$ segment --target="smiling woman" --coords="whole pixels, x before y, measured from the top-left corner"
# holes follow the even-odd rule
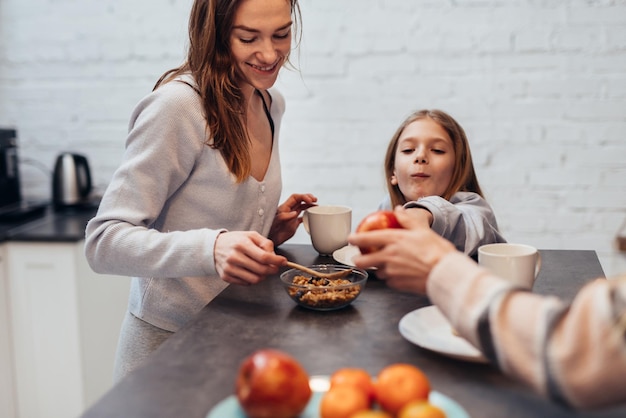
[[[293,25],[300,19],[298,0],[195,0],[189,22],[189,47],[186,61],[180,66],[164,73],[153,89],[136,107],[131,117],[124,158],[103,197],[98,213],[87,225],[85,251],[89,264],[96,272],[132,276],[129,309],[123,324],[116,358],[115,375],[117,380],[139,365],[147,355],[187,322],[228,284],[253,285],[278,272],[287,259],[274,253],[274,248],[293,236],[301,221],[300,213],[315,203],[317,198],[310,194],[293,194],[279,205],[282,187],[278,150],[278,134],[285,105],[283,96],[273,87],[280,70],[289,58]]]
[[[248,80],[249,84],[258,89],[266,89],[272,86],[276,80],[280,68],[288,58],[291,46],[291,26],[292,28],[290,5],[286,2],[273,2],[268,6],[255,2],[248,1],[243,3],[236,13],[230,40],[231,52],[242,78]]]

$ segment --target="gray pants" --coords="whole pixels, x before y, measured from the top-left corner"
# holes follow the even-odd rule
[[[121,330],[116,353],[114,368],[114,382],[117,382],[129,373],[141,365],[148,356],[161,345],[164,341],[170,337],[173,333],[154,326],[136,317],[127,311],[121,327]]]

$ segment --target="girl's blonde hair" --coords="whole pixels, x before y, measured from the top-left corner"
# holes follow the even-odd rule
[[[462,191],[473,192],[483,196],[474,168],[468,140],[462,127],[448,114],[440,110],[431,110],[425,109],[413,113],[403,121],[394,134],[387,148],[385,159],[385,176],[392,207],[405,204],[407,200],[400,190],[399,186],[391,183],[395,168],[395,156],[399,139],[403,131],[411,123],[423,119],[430,119],[437,123],[446,131],[453,143],[455,154],[455,165],[450,183],[441,197],[448,200],[457,192]]]

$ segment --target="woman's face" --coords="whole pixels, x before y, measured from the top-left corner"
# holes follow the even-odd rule
[[[230,47],[235,64],[243,78],[243,83],[248,84],[257,89],[264,90],[273,86],[277,78],[279,71],[289,54],[291,47],[291,31],[292,27],[291,4],[289,0],[242,0],[235,14],[233,27],[230,37]]]
[[[391,180],[392,184],[397,185],[407,201],[412,201],[427,196],[442,196],[451,182],[455,163],[455,153],[453,143],[447,132],[437,123],[428,117],[412,122],[406,126],[399,137],[395,155],[394,171]]]

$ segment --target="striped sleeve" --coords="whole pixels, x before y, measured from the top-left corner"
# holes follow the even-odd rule
[[[512,286],[505,281],[493,276],[462,254],[455,253],[445,256],[430,274],[427,286],[428,295],[450,321],[453,327],[505,373],[525,383],[540,393],[562,403],[581,408],[597,407],[626,401],[626,386],[622,385],[626,371],[626,279],[613,280],[597,279],[583,288],[569,307],[557,298],[538,295]]]

